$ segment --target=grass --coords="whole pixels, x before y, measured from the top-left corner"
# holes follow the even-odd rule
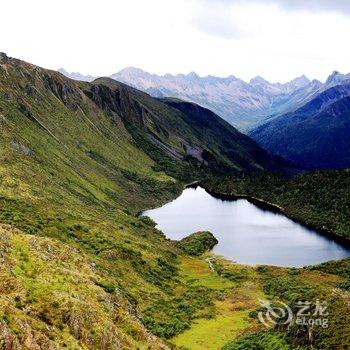
[[[245,311],[232,312],[232,306],[230,302],[224,301],[217,301],[215,304],[216,314],[214,318],[210,319],[203,319],[197,320],[193,326],[188,330],[172,339],[172,342],[177,346],[184,349],[198,350],[205,349],[212,350],[221,349],[222,345],[234,338],[243,330],[249,327],[249,320],[247,320],[249,312]]]
[[[208,263],[205,259],[201,258],[200,259],[187,256],[182,256],[180,260],[179,269],[179,274],[183,281],[187,281],[194,285],[201,285],[208,288],[215,290],[224,290],[229,289],[234,287],[234,283],[226,279],[221,277],[210,269]],[[210,255],[207,256],[210,257]]]
[[[181,259],[179,273],[182,280],[197,286],[204,286],[215,291],[215,300],[214,302],[215,312],[212,318],[208,318],[196,319],[191,327],[180,334],[172,338],[171,342],[177,346],[184,349],[219,349],[227,342],[231,339],[236,337],[243,331],[257,327],[256,322],[249,318],[249,313],[257,307],[258,299],[264,295],[258,282],[258,276],[254,269],[240,266],[207,254],[200,259],[184,256]],[[246,275],[251,276],[242,283],[238,283],[229,278],[228,274],[224,277],[216,271],[210,270],[207,258],[215,260],[215,266],[221,266],[221,269],[226,269],[232,273],[239,273],[243,270],[248,270]]]
[[[350,295],[346,290],[342,290],[342,283],[347,282],[349,261],[331,262],[308,268],[284,268],[263,266],[255,268],[235,264],[217,257],[212,260],[215,271],[210,270],[207,260],[208,254],[198,258],[183,256],[180,261],[179,274],[181,279],[197,286],[203,285],[216,291],[214,302],[215,312],[212,318],[195,319],[190,328],[172,338],[171,342],[181,349],[215,349],[250,350],[254,349],[275,350],[279,349],[294,350],[310,349],[311,343],[315,349],[345,349],[349,341],[350,334],[347,330],[348,316],[347,304],[350,300]],[[275,331],[268,331],[259,324],[257,318],[257,312],[260,308],[259,299],[269,299],[273,301],[283,301],[292,307],[295,313],[299,310],[295,306],[299,300],[309,300],[314,303],[317,299],[327,301],[329,316],[329,327],[325,329],[320,326],[313,327],[311,331],[314,338],[313,343],[309,342],[308,333],[293,323],[289,330],[277,327]]]
[[[107,291],[101,287],[101,278],[91,265],[88,255],[82,253],[77,250],[52,239],[25,234],[6,225],[1,225],[0,230],[1,247],[6,247],[6,253],[1,272],[1,283],[0,312],[1,318],[5,321],[0,339],[6,343],[18,344],[28,342],[31,336],[35,337],[31,341],[33,345],[42,348],[51,348],[56,345],[61,348],[80,349],[82,342],[101,349],[109,349],[121,345],[127,348],[137,347],[137,344],[147,342],[148,335],[146,329],[142,329],[132,316],[126,312],[129,303],[117,294],[117,288]]]
[[[277,332],[269,331],[271,332],[265,332],[255,333],[249,334],[238,339],[230,342],[225,345],[221,350],[264,350],[301,350],[304,348],[298,347],[294,347],[289,345],[285,335]]]
[[[164,342],[148,333],[141,320],[142,312],[149,304],[170,293],[176,272],[176,247],[150,224],[134,217],[134,213],[147,206],[153,206],[174,197],[182,187],[182,183],[160,171],[152,170],[156,163],[136,145],[120,120],[113,119],[88,99],[79,86],[58,74],[19,61],[11,60],[0,65],[0,121],[1,125],[0,144],[0,222],[10,228],[0,243],[1,259],[6,260],[0,271],[5,276],[0,283],[0,289],[6,290],[14,285],[14,290],[24,294],[8,293],[2,297],[0,343],[11,342],[21,349],[32,335],[34,347],[51,348],[55,345],[74,349],[123,347],[132,348],[152,346],[156,348]],[[45,245],[50,254],[39,250]],[[8,240],[12,249],[6,249]]]

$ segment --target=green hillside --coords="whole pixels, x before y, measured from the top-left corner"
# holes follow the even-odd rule
[[[6,337],[5,342],[13,341],[23,345],[31,335],[41,348],[54,348],[54,344],[65,344],[69,348],[97,348],[101,342],[106,343],[102,348],[108,349],[123,344],[152,344],[156,346],[161,342],[149,336],[137,315],[138,302],[146,303],[165,291],[171,279],[164,266],[172,267],[175,259],[172,246],[150,225],[134,218],[133,214],[145,206],[151,206],[173,197],[183,186],[162,172],[153,171],[154,162],[138,148],[120,120],[113,120],[92,102],[75,83],[58,74],[2,55],[0,69],[1,160],[0,165],[0,222],[6,224],[2,238],[1,253],[5,263],[1,311],[4,322],[1,337]],[[72,255],[66,266],[55,268],[56,262],[61,261],[61,255]],[[29,235],[17,240],[14,227]],[[46,245],[45,253],[36,252],[36,245]],[[80,279],[89,281],[73,289],[71,284],[80,284]],[[26,325],[27,332],[20,332],[22,322]],[[24,306],[17,308],[16,315],[11,311],[19,303]],[[81,287],[91,298],[80,293]],[[103,332],[94,326],[97,321]],[[47,266],[47,276],[41,273]],[[70,316],[70,310],[78,314]],[[112,305],[118,308],[114,313]],[[118,332],[112,331],[117,326]]]

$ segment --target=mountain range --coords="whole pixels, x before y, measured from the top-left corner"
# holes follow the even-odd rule
[[[232,75],[224,78],[212,76],[202,77],[193,72],[187,75],[181,74],[174,75],[168,74],[163,75],[151,74],[138,68],[130,67],[111,75],[110,78],[127,84],[148,93],[154,97],[162,98],[167,97],[173,97],[198,104],[209,109],[242,131],[250,130],[274,118],[297,109],[323,91],[331,87],[342,83],[350,79],[350,74],[345,75],[335,71],[330,75],[325,83],[315,80],[310,81],[307,77],[302,76],[284,84],[278,83],[271,83],[261,77],[252,78],[248,83]],[[83,76],[78,73],[69,74],[61,68],[60,72],[73,79],[91,81],[95,78],[89,76]]]

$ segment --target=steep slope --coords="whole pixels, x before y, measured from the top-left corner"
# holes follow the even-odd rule
[[[333,169],[346,168],[350,166],[350,141],[348,136],[350,129],[350,85],[339,85],[325,91],[301,108],[294,112],[282,116],[256,129],[249,133],[260,145],[273,154],[277,154],[285,158],[306,169]]]
[[[163,342],[146,332],[140,318],[140,311],[152,301],[164,296],[171,287],[175,258],[174,249],[152,225],[144,223],[128,213],[137,211],[146,206],[152,206],[175,195],[182,185],[163,173],[152,169],[155,163],[139,149],[119,118],[112,119],[84,94],[77,84],[56,73],[1,55],[0,66],[1,160],[0,172],[1,176],[0,221],[9,225],[9,234],[1,234],[1,259],[5,259],[6,265],[2,264],[0,289],[2,294],[1,311],[0,344],[10,348],[10,343],[23,348],[26,341],[43,349],[67,347],[73,349],[98,349],[150,347],[159,348]],[[17,243],[13,226],[36,236]],[[71,262],[56,270],[54,266],[69,254]],[[42,255],[38,250],[42,244],[46,247]],[[75,288],[71,285],[82,282],[83,286]],[[42,273],[46,263],[47,276]],[[75,247],[76,251],[70,251],[68,247]],[[41,239],[47,236],[53,241]],[[72,273],[63,273],[66,268]]]
[[[10,226],[0,225],[0,241],[2,265],[0,272],[1,279],[0,286],[0,349],[41,349],[45,350],[64,349],[114,349],[118,348],[133,349],[146,344],[155,349],[162,347],[162,342],[150,333],[135,316],[130,303],[120,291],[112,292],[114,287],[103,279],[98,269],[93,267],[89,254],[53,239],[24,233]],[[133,330],[134,334],[128,334],[127,329]]]
[[[193,132],[199,136],[209,149],[216,147],[213,154],[220,154],[232,162],[244,165],[253,170],[257,165],[274,172],[289,172],[294,170],[292,165],[277,157],[273,158],[260,148],[257,148],[250,138],[239,132],[228,123],[209,110],[192,103],[182,101],[173,99],[165,99],[164,101],[170,106],[182,112],[184,120],[192,128]],[[250,165],[248,166],[247,159]]]
[[[156,349],[161,347],[163,342],[150,334],[141,321],[140,312],[149,302],[162,295],[172,283],[172,275],[164,266],[172,270],[175,260],[174,249],[153,226],[135,218],[131,213],[171,198],[179,191],[181,185],[164,173],[151,170],[155,163],[136,146],[120,119],[112,120],[86,96],[76,83],[58,74],[0,54],[0,222],[7,225],[0,232],[1,279],[0,346],[8,349],[32,347],[39,349],[54,349],[66,347],[73,349],[98,349],[150,347]]]

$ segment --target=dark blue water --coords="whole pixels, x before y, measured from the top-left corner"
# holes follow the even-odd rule
[[[350,256],[350,249],[332,240],[289,219],[284,215],[261,209],[244,199],[228,201],[215,198],[209,194],[201,187],[185,189],[180,197],[162,207],[144,212],[143,215],[151,217],[157,224],[157,228],[163,231],[168,238],[178,240],[196,231],[211,231],[220,242],[213,248],[214,252],[239,263],[254,265],[259,264],[264,264],[293,267],[299,267],[323,262],[334,259],[340,259]]]

